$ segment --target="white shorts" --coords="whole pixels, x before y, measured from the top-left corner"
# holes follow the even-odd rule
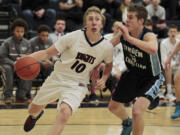
[[[54,72],[52,72],[52,73],[46,80],[43,84],[42,86],[35,97],[32,102],[33,103],[37,105],[45,105],[55,101],[58,99],[59,99],[57,110],[58,108],[59,107],[62,101],[68,104],[72,109],[73,113],[77,110],[88,91],[87,85],[85,86],[79,86],[80,83],[78,82],[64,80],[63,77]]]

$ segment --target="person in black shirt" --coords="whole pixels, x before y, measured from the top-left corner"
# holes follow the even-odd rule
[[[118,117],[122,119],[122,123],[123,129],[120,135],[130,135],[132,128],[133,130],[133,135],[143,135],[144,124],[143,115],[146,110],[151,107],[150,105],[156,100],[160,85],[162,85],[164,81],[164,77],[161,73],[160,65],[157,53],[158,48],[158,44],[156,36],[150,31],[143,26],[145,22],[148,14],[146,10],[143,6],[135,4],[131,4],[128,8],[126,26],[119,22],[119,28],[122,35],[119,41],[122,43],[125,63],[128,70],[123,73],[119,81],[115,91],[112,96],[112,99],[109,104],[109,110]],[[136,97],[137,99],[133,106],[132,113],[133,123],[131,118],[129,118],[128,114],[125,109],[124,104],[134,100]]]
[[[22,12],[24,19],[28,22],[29,28],[30,30],[34,30],[36,31],[38,29],[39,25],[44,24],[48,25],[51,29],[51,30],[53,29],[53,25],[56,17],[56,11],[53,9],[49,8],[49,0],[22,0]]]

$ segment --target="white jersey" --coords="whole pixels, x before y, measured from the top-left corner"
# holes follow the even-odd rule
[[[124,61],[124,57],[122,45],[120,42],[119,44],[114,47],[113,60],[113,65],[116,66],[114,65],[118,66],[119,70],[122,72],[126,70],[127,68]],[[107,35],[103,36],[109,40],[111,40],[113,37],[113,33],[109,33],[111,34],[105,34]],[[114,74],[116,70],[113,68],[112,70],[112,74]]]
[[[165,60],[166,61],[169,55],[178,43],[180,42],[179,39],[176,39],[176,41],[175,45],[171,45],[173,44],[171,43],[169,38],[164,38],[166,39],[162,40],[160,47],[161,53],[161,62],[164,69]],[[174,65],[179,58],[180,61],[180,53],[178,53],[178,54],[174,56],[171,62],[171,65]]]
[[[89,83],[90,75],[90,73],[95,66],[96,66],[104,60],[107,63],[111,63],[113,58],[113,47],[111,43],[107,40],[102,37],[99,41],[95,43],[91,43],[87,38],[85,30],[78,30],[73,32],[69,33],[58,40],[55,44],[56,49],[61,53],[61,57],[55,64],[54,71],[61,75],[66,80],[70,81],[68,80],[76,81],[84,83]]]

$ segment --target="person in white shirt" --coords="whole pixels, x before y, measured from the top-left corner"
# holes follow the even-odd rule
[[[89,84],[90,76],[92,70],[99,64],[104,60],[106,64],[104,72],[102,78],[97,80],[97,88],[102,89],[105,87],[105,83],[110,73],[112,68],[113,52],[113,47],[111,43],[102,36],[100,32],[103,27],[105,23],[105,19],[100,10],[96,7],[90,7],[85,13],[83,19],[85,30],[78,30],[67,34],[60,39],[53,45],[50,48],[28,55],[40,61],[47,59],[61,52],[61,57],[55,64],[54,70],[44,83],[33,100],[28,109],[29,115],[24,125],[24,130],[27,132],[31,130],[35,125],[36,121],[41,117],[44,111],[43,110],[48,103],[55,101],[59,99],[56,118],[55,123],[49,131],[47,135],[59,135],[62,133],[63,129],[69,118],[79,107],[81,102],[85,96],[88,91],[87,85]],[[118,40],[120,37],[117,36]],[[114,43],[114,41],[111,42]]]
[[[124,58],[122,44],[120,43],[114,47],[113,60],[113,64],[112,73],[111,71],[112,75],[115,75],[118,80],[120,78],[121,72],[122,72],[126,70],[126,66],[124,62]],[[113,33],[107,34],[103,37],[108,38],[106,39],[111,40],[113,37],[117,35],[118,31],[118,27],[117,23],[119,22],[115,21],[112,28]]]
[[[55,31],[54,32],[49,34],[50,39],[51,38],[53,43],[54,43],[63,36],[65,35],[66,23],[66,21],[64,17],[60,16],[59,15],[56,19],[54,26]],[[55,63],[61,55],[59,54],[55,55],[57,56],[53,56],[53,62]]]
[[[117,81],[119,80],[122,74],[127,68],[124,62],[124,58],[122,44],[120,43],[114,47],[113,60],[113,66],[112,70],[111,75],[107,81],[106,85],[106,89],[107,88],[113,93],[115,89]],[[110,33],[103,36],[108,39],[109,40],[110,40],[118,34],[118,23],[116,20],[113,24],[112,29],[113,33]]]
[[[180,66],[179,67],[179,69],[176,71],[173,79],[174,79],[175,94],[176,96],[176,105],[174,113],[171,115],[171,119],[175,119],[180,117],[180,70]],[[170,68],[172,59],[176,54],[180,52],[180,42],[179,42],[170,54],[167,59],[165,63],[165,67],[166,69]],[[177,64],[180,65],[180,60],[180,58],[177,62]]]
[[[53,42],[54,43],[60,38],[64,35],[66,34],[64,32],[66,28],[66,21],[64,17],[58,16],[56,19],[54,26],[55,31],[53,33],[49,33],[51,34],[49,35]]]
[[[178,33],[178,29],[176,25],[173,24],[169,26],[168,31],[168,35],[169,37],[164,39],[164,41],[163,39],[160,45],[161,56],[161,60],[162,66],[165,71],[165,75],[167,90],[166,99],[170,101],[175,101],[176,98],[173,96],[172,83],[172,74],[177,70],[177,66],[176,62],[180,55],[177,54],[175,58],[174,56],[171,62],[172,63],[170,68],[166,69],[165,68],[165,62],[167,59],[169,55],[176,46],[180,41],[176,37]],[[163,95],[159,95],[161,96],[162,99],[163,97]]]

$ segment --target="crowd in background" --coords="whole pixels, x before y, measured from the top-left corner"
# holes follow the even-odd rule
[[[21,55],[37,51],[48,48],[51,45],[56,42],[56,40],[60,38],[67,33],[78,29],[83,28],[83,15],[87,8],[91,7],[93,5],[99,7],[106,18],[105,28],[101,31],[104,35],[115,32],[113,28],[116,21],[120,21],[126,23],[128,5],[132,3],[137,3],[141,4],[145,6],[148,12],[148,20],[145,24],[145,26],[153,31],[157,35],[158,39],[162,39],[161,48],[171,39],[173,40],[172,46],[178,43],[180,41],[176,37],[178,29],[175,25],[168,29],[166,22],[168,20],[176,20],[180,19],[180,0],[2,0],[1,6],[8,6],[13,9],[16,15],[16,18],[23,18],[26,22],[22,21],[24,20],[13,21],[11,25],[16,25],[11,29],[12,33],[12,37],[8,37],[2,44],[2,48],[0,52],[0,66],[1,72],[4,73],[4,83],[6,87],[4,89],[4,98],[7,103],[13,102],[12,95],[14,73],[13,73],[13,62]],[[20,84],[16,96],[17,100],[24,102],[31,98],[30,93],[32,83],[33,82],[29,81],[25,83],[24,89]],[[47,61],[43,61],[41,64],[41,69],[42,75],[44,79],[50,74],[53,69],[53,63],[60,57],[59,55]],[[167,91],[169,100],[174,101],[176,97],[172,97],[174,92],[171,85],[172,81],[172,78],[168,79],[166,77],[167,83]],[[19,25],[24,27],[24,31],[19,40],[14,39],[13,37],[17,37],[15,30]],[[173,47],[170,47],[169,52],[161,51],[161,55],[167,55],[171,52]],[[28,48],[29,44],[31,47],[25,51],[23,49],[23,47]],[[164,71],[170,73],[170,78],[174,72]],[[122,53],[121,46],[118,53]],[[175,34],[172,34],[172,29],[175,30]],[[15,49],[14,51],[12,48],[13,44]],[[113,77],[116,75],[112,73]],[[27,46],[23,45],[27,43]],[[116,71],[116,68],[112,69]],[[96,97],[92,99],[96,100]],[[9,56],[13,53],[14,55]],[[22,47],[20,50],[20,45]],[[164,58],[166,56],[161,56]],[[165,61],[163,58],[163,63]],[[20,79],[21,83],[23,81]],[[111,88],[111,93],[113,90]],[[164,38],[166,38],[167,42]],[[10,64],[10,66],[6,65]]]

